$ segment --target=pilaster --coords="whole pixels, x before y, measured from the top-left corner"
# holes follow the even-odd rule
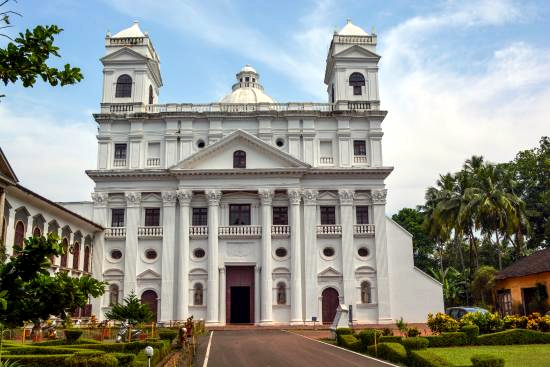
[[[125,196],[127,204],[126,214],[127,212],[126,227],[126,235],[124,271],[124,297],[127,297],[131,292],[136,290],[137,286],[136,279],[136,273],[138,250],[138,237],[137,233],[140,222],[141,192],[126,192]]]
[[[343,283],[344,295],[343,293],[344,304],[349,305],[353,305],[356,303],[355,298],[355,285],[353,261],[354,257],[353,224],[353,208],[354,190],[342,189],[338,191],[340,202],[340,215],[342,230],[342,254],[341,258],[342,262],[343,278]]]
[[[291,246],[291,257],[290,255],[291,270],[290,303],[291,307],[290,324],[303,324],[302,295],[302,279],[301,256],[301,222],[300,213],[301,191],[298,189],[291,189],[287,191],[290,207],[290,228],[291,234],[290,238]]]
[[[219,300],[220,310],[219,312],[220,318],[219,322],[221,326],[226,324],[226,271],[225,266],[223,266],[219,268],[219,277],[220,281],[219,292]]]
[[[391,293],[389,277],[389,270],[387,242],[385,208],[387,189],[371,190],[373,206],[374,223],[376,231],[375,235],[376,263],[377,287],[379,323],[387,323],[392,321],[391,312],[390,295]]]
[[[175,316],[177,320],[184,320],[188,317],[189,293],[189,227],[190,219],[189,221],[190,209],[189,208],[192,197],[192,191],[180,189],[176,193],[179,203],[178,243],[179,241],[178,251],[176,263],[178,277],[179,281],[176,284],[176,292],[177,296]]]
[[[304,259],[305,287],[305,295],[303,299],[305,300],[305,313],[304,318],[309,319],[314,316],[319,317],[318,312],[319,312],[317,303],[315,301],[317,298],[317,257],[316,232],[317,218],[316,220],[317,207],[318,191],[309,189],[303,191],[304,209],[304,216],[303,221],[305,254]]]
[[[218,270],[219,266],[218,253],[218,237],[219,215],[219,207],[222,194],[220,190],[207,190],[205,192],[208,202],[208,271],[207,294],[207,324],[219,324],[219,318],[218,307],[219,303],[219,274]]]
[[[254,323],[257,324],[260,322],[260,285],[259,287],[260,281],[260,277],[261,267],[255,265],[254,270]]]
[[[272,293],[272,269],[271,250],[272,246],[271,239],[272,211],[273,190],[267,189],[260,189],[259,192],[261,203],[262,217],[261,215],[262,235],[262,265],[261,280],[261,324],[270,324],[272,321],[272,310],[273,306]]]
[[[104,236],[104,230],[95,234],[92,245],[91,257],[91,268],[93,277],[96,279],[103,280],[103,264],[105,243]],[[93,202],[92,220],[96,223],[104,227],[108,227],[108,194],[95,192],[91,194]],[[101,319],[103,317],[101,307],[101,303],[102,297],[97,297],[91,299],[92,305],[92,313]],[[81,244],[81,255],[82,255],[80,264],[84,264],[83,257],[85,250],[84,239]],[[47,223],[45,223],[45,232],[47,232]]]
[[[161,321],[167,321],[174,319],[174,296],[175,290],[174,286],[175,270],[175,216],[177,196],[175,191],[162,192],[163,208],[162,220],[163,228],[162,253],[162,267],[161,290]]]

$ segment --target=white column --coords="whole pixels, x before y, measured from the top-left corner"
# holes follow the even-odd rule
[[[290,227],[291,235],[290,239],[291,245],[291,253],[290,257],[291,267],[291,272],[290,301],[291,307],[290,324],[303,324],[302,299],[302,285],[301,252],[301,228],[300,211],[301,191],[297,189],[292,189],[288,191],[290,207]]]
[[[126,236],[124,270],[124,297],[126,297],[133,291],[137,291],[136,273],[136,269],[138,257],[138,239],[137,232],[140,221],[141,192],[126,192],[125,195],[127,203],[127,207],[126,212],[127,216],[126,221]]]
[[[104,231],[96,232],[93,241],[91,251],[91,269],[93,277],[99,280],[103,280],[103,265],[105,241],[104,238]],[[108,193],[92,193],[93,207],[92,220],[96,223],[104,227],[109,227],[108,218]],[[92,298],[92,314],[96,315],[100,321],[103,319],[102,308],[102,297]],[[81,263],[82,269],[84,264],[83,260],[85,251],[85,237],[81,244]],[[47,223],[45,223],[45,233],[47,233]]]
[[[371,190],[373,205],[373,211],[375,231],[376,264],[378,307],[378,311],[379,323],[393,323],[391,315],[390,292],[391,294],[389,275],[388,253],[387,244],[386,225],[385,206],[387,189]]]
[[[4,217],[5,199],[6,195],[4,187],[0,187],[0,241],[4,241],[3,237],[4,235],[3,229]],[[5,243],[4,245],[4,250],[5,248]]]
[[[272,324],[272,306],[273,302],[272,287],[272,266],[271,246],[272,206],[273,190],[267,189],[261,189],[259,192],[262,208],[261,224],[262,226],[262,237],[261,284],[261,309],[260,324]]]
[[[261,269],[259,266],[255,266],[254,271],[255,269],[254,276],[254,324],[258,324],[260,320],[260,302],[261,304],[260,297],[260,273]]]
[[[161,286],[160,309],[161,310],[160,317],[161,321],[169,321],[173,319],[174,315],[174,298],[175,289],[174,285],[175,271],[175,223],[176,205],[177,197],[175,191],[162,192],[163,206],[162,221],[163,229],[162,252],[162,271]]]
[[[317,256],[318,258],[316,231],[317,219],[316,221],[318,190],[304,190],[303,194],[304,206],[304,215],[303,222],[305,255],[304,260],[305,294],[304,298],[305,304],[305,313],[304,318],[309,321],[314,315],[320,319],[319,311],[316,300],[318,296],[317,291]]]
[[[188,317],[189,293],[189,214],[189,208],[192,197],[192,190],[177,190],[177,195],[179,202],[179,207],[178,242],[179,242],[177,258],[177,269],[178,281],[176,281],[177,292],[176,309],[176,313],[175,315],[177,320],[184,320]]]
[[[219,299],[220,311],[219,309],[220,320],[219,320],[221,325],[225,325],[226,323],[226,271],[225,266],[223,266],[219,268],[220,285],[219,288]]]
[[[353,259],[354,259],[353,216],[353,206],[354,190],[338,190],[340,201],[340,220],[342,228],[342,254],[341,254],[343,278],[343,285],[344,295],[343,293],[344,304],[355,306],[356,301],[354,296],[355,286]]]
[[[218,241],[219,209],[219,205],[222,195],[221,191],[217,190],[207,190],[205,193],[208,200],[208,270],[207,293],[207,324],[218,324],[219,320],[219,314],[218,310],[219,302],[219,275],[218,270],[219,266],[218,253]]]

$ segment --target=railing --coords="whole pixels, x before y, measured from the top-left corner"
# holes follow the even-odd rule
[[[353,163],[356,164],[368,164],[367,156],[365,155],[357,155],[353,157]]]
[[[206,226],[191,226],[189,229],[189,235],[190,239],[203,239],[208,237],[208,227]]]
[[[261,230],[261,226],[253,225],[245,225],[241,226],[219,226],[218,231],[219,238],[223,239],[236,238],[261,238],[262,231]]]
[[[375,228],[374,224],[357,224],[353,226],[353,231],[354,237],[367,237],[374,236],[375,232]]]
[[[348,110],[369,110],[371,109],[371,105],[370,102],[360,102],[348,101]]]
[[[138,237],[143,238],[161,238],[163,235],[163,227],[161,226],[140,226],[142,227],[138,227]]]
[[[364,36],[342,35],[334,35],[334,41],[338,43],[353,44],[370,44],[375,45],[376,43],[376,35]]]
[[[109,107],[109,111],[112,113],[129,112],[133,112],[134,108],[134,105],[132,104],[111,104]]]
[[[114,167],[126,167],[127,165],[127,160],[125,159],[114,159],[113,164]]]
[[[291,233],[289,225],[272,225],[271,230],[271,234],[272,238],[289,238]]]
[[[116,239],[125,238],[126,236],[126,228],[124,227],[112,227],[108,228],[105,228],[105,239]]]
[[[341,225],[318,225],[317,228],[317,237],[341,237],[342,233],[342,229]]]
[[[334,158],[332,157],[320,157],[320,164],[325,165],[333,165],[334,163]]]
[[[153,113],[172,112],[192,112],[196,113],[215,112],[244,112],[267,111],[318,111],[327,112],[332,111],[332,104],[328,103],[271,103],[245,104],[231,103],[191,104],[172,104],[145,105],[145,111]]]
[[[110,41],[109,39],[111,45],[136,45],[143,44],[145,38],[143,37],[126,37],[124,38],[110,38]]]
[[[148,167],[159,167],[160,165],[160,158],[147,158],[147,162],[146,163]]]

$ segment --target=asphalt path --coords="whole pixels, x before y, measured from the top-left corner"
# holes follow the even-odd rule
[[[210,367],[236,366],[241,367],[273,367],[304,366],[327,367],[351,366],[376,367],[389,367],[394,365],[355,353],[292,333],[280,330],[244,330],[240,331],[213,331],[207,364],[203,364],[204,359],[200,357],[200,363],[195,366]],[[208,341],[205,337],[202,341],[203,347]]]

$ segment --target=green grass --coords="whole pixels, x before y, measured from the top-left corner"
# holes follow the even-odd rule
[[[446,359],[457,366],[471,366],[471,362],[470,357],[475,354],[490,354],[505,358],[505,367],[529,367],[550,366],[550,346],[540,344],[530,345],[517,345],[495,346],[475,346],[459,347],[437,348],[429,348],[430,351]]]

